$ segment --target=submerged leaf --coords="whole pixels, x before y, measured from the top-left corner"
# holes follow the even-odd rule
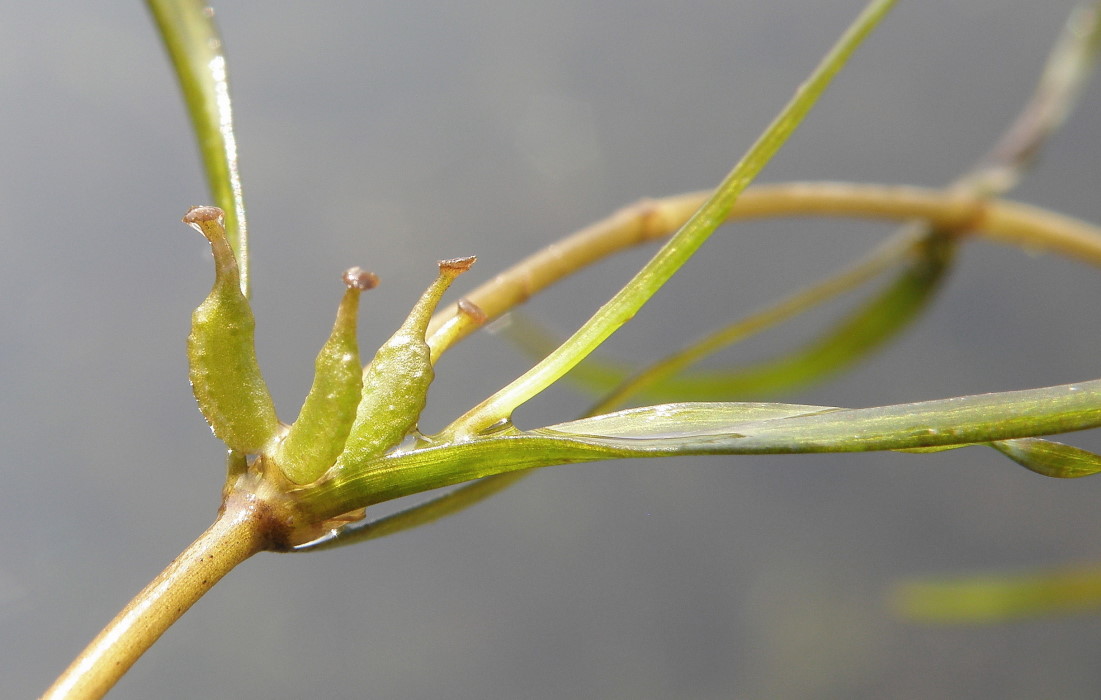
[[[880,347],[910,325],[920,314],[939,289],[952,260],[955,243],[947,237],[933,234],[922,247],[922,254],[905,268],[892,283],[871,299],[827,330],[817,339],[790,353],[755,364],[728,370],[695,372],[672,378],[652,388],[648,394],[661,390],[661,396],[675,396],[690,400],[770,396],[814,384],[858,361]]]
[[[784,404],[707,403],[673,404],[633,409],[529,431],[538,435],[564,434],[608,447],[642,451],[692,452],[702,454],[756,454],[869,451],[957,446],[1086,429],[1101,425],[1101,379],[1088,382],[1026,390],[967,396],[862,409],[845,409]]]
[[[648,400],[718,401],[772,396],[816,383],[854,363],[885,344],[917,318],[939,289],[953,258],[956,241],[937,232],[902,237],[861,263],[764,309],[712,333],[691,346],[639,371],[626,364],[590,356],[566,377],[571,383],[589,392],[605,396],[594,410],[601,412],[625,403],[629,398],[641,396]],[[745,339],[788,317],[792,311],[800,313],[830,299],[853,283],[865,280],[864,268],[880,268],[880,255],[894,257],[909,254],[910,259],[894,281],[809,343],[785,355],[754,364],[728,368],[688,371],[683,369],[732,344]],[[505,335],[530,354],[544,356],[559,342],[550,332],[518,313],[500,328]],[[809,304],[805,298],[814,290],[820,291]]]
[[[990,443],[993,447],[1029,470],[1045,476],[1057,478],[1075,478],[1092,475],[1101,472],[1101,455],[1058,442],[1035,438],[1020,438]]]
[[[709,437],[719,436],[738,437],[739,426],[751,423],[840,410],[836,408],[793,404],[755,403],[678,403],[629,409],[550,426],[534,432],[540,433],[557,433],[614,439],[619,438],[634,440],[680,439],[688,441],[695,437]]]
[[[743,437],[728,447],[739,453],[770,453],[890,450],[968,444],[1081,430],[1101,425],[1101,379],[1085,382],[1026,390],[975,395],[863,409],[848,409],[739,426]]]

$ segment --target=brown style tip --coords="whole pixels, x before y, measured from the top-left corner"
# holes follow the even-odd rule
[[[458,275],[463,273],[470,269],[476,260],[476,256],[469,256],[465,257],[455,258],[438,261],[440,272],[444,274]]]
[[[212,206],[192,206],[182,219],[183,222],[192,225],[198,224],[204,222],[224,220],[224,211],[218,207]]]
[[[482,308],[465,297],[458,299],[457,306],[459,312],[470,319],[476,325],[483,325],[488,320],[488,316]]]
[[[346,286],[351,289],[366,290],[375,288],[379,283],[379,278],[375,273],[365,270],[357,266],[351,268],[344,272],[342,278]]]

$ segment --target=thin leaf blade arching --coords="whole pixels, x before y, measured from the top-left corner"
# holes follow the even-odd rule
[[[894,0],[871,0],[798,89],[793,97],[698,210],[692,214],[680,229],[626,285],[601,307],[568,339],[541,362],[453,422],[444,432],[455,438],[468,438],[511,416],[513,411],[558,380],[632,318],[699,248],[728,216],[738,197],[795,131],[837,74],[860,45],[894,5]]]

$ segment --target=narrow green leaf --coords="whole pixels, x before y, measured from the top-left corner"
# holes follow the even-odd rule
[[[390,453],[374,459],[353,463],[302,495],[303,507],[321,517],[330,517],[372,504],[488,476],[544,466],[620,458],[692,455],[851,452],[956,446],[1080,430],[1101,426],[1101,379],[1087,382],[1028,390],[968,396],[872,408],[851,409],[785,404],[748,404],[730,403],[674,404],[633,409],[523,432],[509,425],[490,435],[459,442],[440,442],[438,436],[425,438],[430,447]]]
[[[607,416],[590,418],[553,427],[567,427],[566,433],[599,432],[610,437],[638,439],[650,431],[653,437],[670,428],[682,434],[686,433],[682,418],[695,416],[696,431],[719,432],[733,426],[728,420],[767,420],[839,410],[822,407],[780,404],[740,404],[733,415],[724,415],[711,405],[694,408],[674,407],[658,417],[655,409],[630,409]],[[357,527],[341,530],[331,538],[305,546],[294,551],[337,548],[386,536],[431,523],[466,509],[498,493],[532,472],[527,469],[496,474],[466,484],[444,495]],[[1046,476],[1065,478],[1084,476],[1101,471],[1101,457],[1086,451],[1038,438],[1018,438],[989,443],[1028,468]],[[961,598],[956,584],[947,584],[937,589],[921,588],[926,592],[933,590],[937,597],[934,602],[931,594],[915,594],[909,608],[925,610],[925,613],[906,613],[917,618],[943,617],[956,610],[969,608],[967,591],[983,591],[982,587],[966,587]],[[929,453],[977,445],[973,443],[962,445],[946,445],[898,450],[911,453]],[[1005,610],[1007,603],[992,603],[986,609]],[[972,609],[970,617],[987,615]],[[550,466],[551,462],[531,466]],[[519,443],[510,443],[509,450]]]
[[[641,428],[636,435],[628,435],[614,422],[612,431],[601,431],[597,417],[530,431],[536,434],[566,433],[596,445],[641,452],[652,451],[741,454],[843,452],[910,449],[978,443],[1087,429],[1101,425],[1101,379],[1086,382],[1028,390],[986,394],[862,409],[835,409],[800,406],[789,409],[803,412],[784,417],[746,421],[739,403],[673,404],[685,407],[683,429],[675,431],[673,422],[660,423],[661,432],[676,433],[667,437],[657,430],[648,438]],[[670,409],[663,405],[610,414],[621,417],[633,411],[637,425],[642,425],[641,416],[656,415]],[[723,427],[723,415],[729,411],[729,422]]]
[[[238,163],[236,138],[234,133],[223,43],[214,21],[212,9],[202,0],[146,0],[178,78],[199,147],[208,185],[216,205],[225,211],[225,226],[240,267],[242,292],[248,297],[249,289],[247,226]]]
[[[1101,426],[1101,379],[1092,381],[1027,390],[975,395],[873,408],[847,410],[812,416],[800,416],[780,421],[762,422],[741,431],[744,435],[735,449],[739,452],[767,453],[772,452],[859,451],[956,445],[1068,432]]]
[[[749,335],[739,330],[744,321],[714,333],[699,344],[658,363],[621,385],[598,404],[601,410],[623,401],[637,392],[648,400],[677,400],[702,401],[768,397],[801,388],[822,380],[852,364],[880,347],[906,328],[918,317],[939,289],[951,262],[956,245],[953,240],[936,232],[930,232],[908,246],[913,257],[893,282],[871,299],[829,328],[818,338],[793,352],[755,364],[741,367],[689,372],[668,376],[670,370],[685,366],[686,359],[699,360],[706,354],[696,348],[710,351],[722,347],[725,335],[740,339]]]
[[[555,382],[634,316],[645,303],[695,252],[727,217],[736,199],[792,134],[851,55],[894,4],[893,0],[872,0],[797,91],[795,95],[708,199],[642,269],[610,300],[606,303],[567,341],[529,371],[452,423],[445,432],[452,435],[470,437],[511,416],[513,410]]]
[[[993,447],[1027,469],[1042,475],[1055,478],[1075,478],[1092,475],[1101,472],[1101,455],[1068,445],[1038,438],[1019,438],[990,443]]]
[[[541,434],[557,433],[606,439],[612,444],[617,440],[683,440],[686,446],[695,438],[739,437],[741,426],[750,425],[760,422],[842,410],[836,408],[806,405],[767,403],[675,403],[655,406],[633,408],[550,426],[533,432]]]
[[[752,394],[776,394],[819,379],[824,372],[841,370],[843,364],[879,347],[916,317],[938,289],[952,257],[953,243],[923,228],[917,230],[907,229],[892,237],[856,263],[712,333],[688,347],[653,364],[641,373],[623,361],[607,360],[592,354],[565,376],[567,380],[580,389],[604,397],[588,414],[612,411],[634,396],[651,401],[691,400],[698,401],[746,399]],[[901,261],[908,261],[895,282],[859,309],[848,315],[806,348],[764,365],[689,372],[684,369],[720,350],[807,311],[868,280]],[[562,340],[523,314],[513,313],[499,331],[534,358],[546,357]],[[761,375],[784,386],[770,387]]]
[[[882,346],[905,329],[918,317],[939,289],[948,269],[955,245],[944,238],[935,236],[926,246],[927,253],[908,266],[883,291],[825,331],[819,338],[788,354],[732,370],[695,372],[672,378],[653,387],[645,395],[651,400],[675,396],[679,399],[696,401],[726,398],[762,398],[803,388],[825,379],[858,361]]]

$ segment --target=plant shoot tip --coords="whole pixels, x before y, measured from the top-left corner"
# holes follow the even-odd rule
[[[351,289],[366,290],[375,288],[379,283],[379,278],[375,273],[368,271],[357,266],[351,268],[344,272],[342,278],[346,286]]]

